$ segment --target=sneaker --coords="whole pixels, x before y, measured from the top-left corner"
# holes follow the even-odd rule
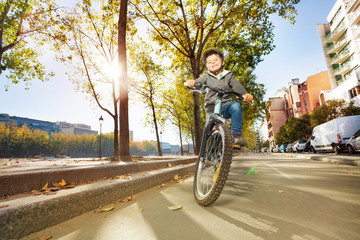
[[[233,134],[233,144],[242,146],[242,147],[247,145],[247,143],[245,139],[242,135],[243,134]]]

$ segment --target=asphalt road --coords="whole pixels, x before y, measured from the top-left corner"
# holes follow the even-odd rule
[[[192,176],[179,183],[167,183],[164,187],[151,189],[136,195],[133,201],[116,203],[112,211],[98,213],[90,212],[26,237],[22,239],[38,239],[42,236],[50,236],[54,239],[84,239],[89,240],[134,239],[197,239],[224,239],[229,240],[233,239],[250,240],[254,239],[333,240],[344,239],[351,240],[360,239],[360,167],[352,166],[273,155],[259,154],[248,154],[234,157],[230,174],[226,185],[219,199],[211,207],[201,207],[194,201],[192,193]],[[168,206],[182,206],[182,209],[174,211],[169,210]]]

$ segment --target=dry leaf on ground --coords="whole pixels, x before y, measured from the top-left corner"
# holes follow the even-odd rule
[[[48,185],[48,183],[44,184],[46,185],[39,191],[45,191],[47,189]]]
[[[50,236],[43,236],[39,237],[39,240],[47,240],[53,238]]]
[[[183,206],[171,206],[167,208],[172,211],[178,210],[183,208]]]
[[[59,182],[59,184],[62,188],[63,187],[66,185],[66,182],[63,178],[61,182]]]
[[[114,203],[108,205],[101,207],[103,206],[99,206],[96,210],[93,211],[96,213],[104,212],[108,212],[114,209],[114,205],[115,207]]]
[[[1,205],[0,208],[4,208],[9,207],[9,205]]]
[[[282,190],[278,190],[279,193],[284,193],[286,192]]]

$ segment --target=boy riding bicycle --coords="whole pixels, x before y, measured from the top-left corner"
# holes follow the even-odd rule
[[[212,48],[205,51],[201,57],[209,71],[205,71],[202,77],[195,80],[189,80],[184,84],[190,88],[196,89],[195,84],[197,82],[201,82],[214,87],[223,89],[228,91],[232,90],[242,95],[244,100],[251,102],[253,100],[253,96],[247,92],[240,82],[236,80],[235,76],[229,71],[223,69],[224,63],[224,54],[220,50]],[[242,106],[240,102],[231,100],[230,94],[224,97],[222,104],[222,114],[224,118],[231,118],[232,123],[231,128],[232,134],[234,139],[233,143],[237,145],[244,146],[247,144],[242,134]],[[205,109],[208,114],[213,113],[216,99],[216,93],[207,87],[205,98]]]

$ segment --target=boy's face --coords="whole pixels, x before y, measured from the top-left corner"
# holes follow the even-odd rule
[[[209,55],[206,59],[206,65],[209,71],[214,72],[215,72],[219,71],[222,66],[224,63],[224,62],[218,54],[211,54],[213,55]]]

